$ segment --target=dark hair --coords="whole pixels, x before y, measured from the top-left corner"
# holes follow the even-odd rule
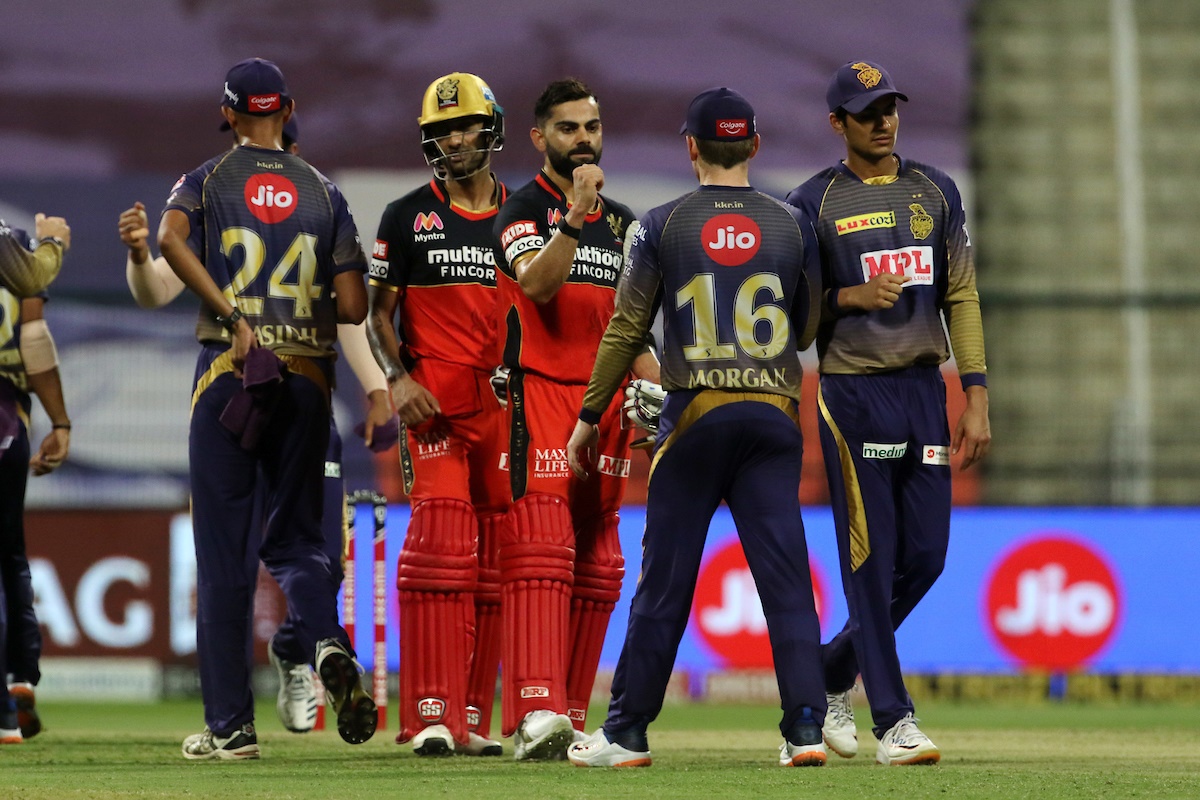
[[[833,113],[840,122],[844,123],[849,115],[847,111],[844,107],[839,106]]]
[[[596,99],[591,90],[580,80],[573,78],[568,78],[552,82],[546,87],[536,101],[534,109],[535,126],[539,128],[552,116],[552,109],[561,104],[583,99]]]
[[[734,167],[748,160],[753,152],[754,148],[754,138],[729,142],[700,139],[694,139],[700,157],[705,163],[727,169]]]

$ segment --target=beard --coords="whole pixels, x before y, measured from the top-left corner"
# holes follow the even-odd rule
[[[486,168],[488,159],[490,155],[490,150],[464,150],[447,157],[444,162],[448,178],[454,180],[461,180],[472,176]],[[460,155],[461,159],[456,161],[451,156]]]
[[[551,167],[557,174],[567,180],[572,180],[575,169],[585,163],[599,164],[602,151],[602,148],[594,148],[588,145],[582,145],[569,152],[558,151],[547,145],[546,155]],[[578,156],[590,156],[590,160],[582,161],[574,160]]]

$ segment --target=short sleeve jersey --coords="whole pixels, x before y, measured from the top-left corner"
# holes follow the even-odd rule
[[[941,313],[956,303],[978,303],[974,267],[961,196],[954,182],[943,171],[915,161],[901,159],[897,179],[887,183],[864,182],[842,163],[816,175],[787,195],[787,201],[803,210],[815,221],[827,289],[832,291],[864,283],[882,271],[910,277],[893,308],[870,312],[842,311],[823,320],[816,339],[822,374],[864,374],[901,369],[916,365],[939,365],[950,357]],[[984,372],[982,328],[956,356],[960,374]]]
[[[386,206],[373,248],[370,266],[371,283],[395,289],[399,294],[400,337],[415,358],[430,358],[489,371],[500,363],[500,325],[497,303],[496,256],[492,228],[498,209],[475,213],[451,203],[443,183],[436,179]],[[496,205],[502,205],[507,197],[507,189],[497,181]]]
[[[513,265],[520,257],[544,248],[569,208],[566,198],[543,171],[532,181],[511,195],[499,212],[494,230],[500,251],[500,300],[506,310],[503,364],[564,384],[587,384],[601,338],[612,315],[616,288],[621,275],[625,233],[635,217],[628,207],[601,195],[599,209],[588,216],[583,226],[568,280],[548,303],[540,306],[525,296],[517,284]]]
[[[249,147],[236,147],[181,177],[172,191],[165,207],[187,213],[191,224],[189,245],[228,300],[240,310],[254,329],[260,344],[279,353],[315,357],[333,357],[337,322],[336,303],[332,294],[334,276],[347,271],[366,272],[366,261],[348,205],[335,185],[299,157],[285,152]],[[202,305],[197,326],[197,339],[207,343],[228,342],[228,336],[210,309]]]

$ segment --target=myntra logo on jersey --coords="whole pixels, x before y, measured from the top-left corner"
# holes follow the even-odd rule
[[[444,225],[437,212],[433,212],[429,214],[419,213],[414,219],[413,228],[414,234],[421,231],[444,230]]]
[[[1058,671],[1082,668],[1115,636],[1121,615],[1121,595],[1115,574],[1096,547],[1053,531],[1018,546],[1002,558],[987,582],[984,600],[985,625],[1005,651],[1025,667]]]
[[[692,620],[701,637],[727,667],[740,668],[772,667],[772,652],[760,596],[746,560],[740,541],[735,537],[711,556],[702,567],[697,580]],[[817,615],[823,626],[828,616],[827,584],[817,565],[810,562],[809,566]],[[774,587],[763,587],[769,592]]]
[[[740,214],[719,214],[709,219],[701,229],[701,243],[705,252],[718,264],[729,267],[740,266],[755,256],[761,244],[761,230],[753,219]]]
[[[893,211],[875,212],[835,220],[834,225],[839,236],[865,230],[895,227],[895,215]]]
[[[249,178],[244,187],[244,198],[248,209],[259,220],[268,224],[275,224],[283,221],[290,217],[297,207],[297,191],[295,185],[285,176],[267,173],[260,173]]]
[[[869,281],[873,276],[884,273],[910,277],[909,285],[933,285],[933,248],[928,246],[920,246],[893,250],[885,250],[873,251],[861,254],[860,261],[865,281]]]

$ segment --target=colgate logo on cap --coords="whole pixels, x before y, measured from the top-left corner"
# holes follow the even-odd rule
[[[748,121],[745,119],[726,119],[724,120],[717,120],[716,127],[716,133],[718,138],[746,138],[748,130]]]
[[[271,112],[279,110],[281,107],[280,95],[277,93],[266,95],[250,95],[248,99],[249,110],[257,112]]]

